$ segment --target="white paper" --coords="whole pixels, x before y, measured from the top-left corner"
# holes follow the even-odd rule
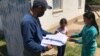
[[[65,44],[66,44],[66,42],[68,38],[65,34],[59,33],[58,33],[54,35],[48,35],[45,37],[43,37],[43,39],[41,43],[42,46],[47,46],[49,44],[56,46],[61,46]]]

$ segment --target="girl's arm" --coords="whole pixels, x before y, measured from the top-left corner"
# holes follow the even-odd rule
[[[77,38],[82,36],[85,26],[84,26],[82,30],[79,34],[76,34],[69,36],[69,41],[81,44],[82,42],[83,41],[73,39],[73,38]]]
[[[80,37],[82,36],[82,32],[79,32],[81,33],[71,35],[71,38],[75,38]]]
[[[80,44],[82,44],[82,40],[80,39],[77,40],[72,38],[70,39],[69,40],[69,41],[74,42]]]
[[[71,35],[70,37],[74,38],[81,37],[86,26],[85,25],[80,33]]]

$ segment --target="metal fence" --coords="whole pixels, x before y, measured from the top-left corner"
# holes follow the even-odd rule
[[[3,28],[2,26],[4,33],[4,35],[6,40],[7,46],[8,56],[23,56],[23,43],[21,35],[20,24],[22,18],[24,14],[28,12],[29,6],[30,8],[31,3],[29,1],[31,0],[0,0],[0,16],[2,20],[2,23],[1,21]]]

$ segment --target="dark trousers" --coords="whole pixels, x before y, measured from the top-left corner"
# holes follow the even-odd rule
[[[57,56],[64,56],[66,45],[62,45],[64,46],[58,46],[57,49],[58,51]]]
[[[30,52],[26,50],[24,50],[24,56],[41,56],[41,53],[39,52]]]

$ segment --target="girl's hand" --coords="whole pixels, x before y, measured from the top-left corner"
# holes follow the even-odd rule
[[[71,33],[67,33],[67,36],[70,38],[72,38],[72,34]]]
[[[69,37],[68,40],[69,41],[71,41],[73,39]]]
[[[71,38],[68,38],[68,41],[73,42],[75,42],[75,39]]]

